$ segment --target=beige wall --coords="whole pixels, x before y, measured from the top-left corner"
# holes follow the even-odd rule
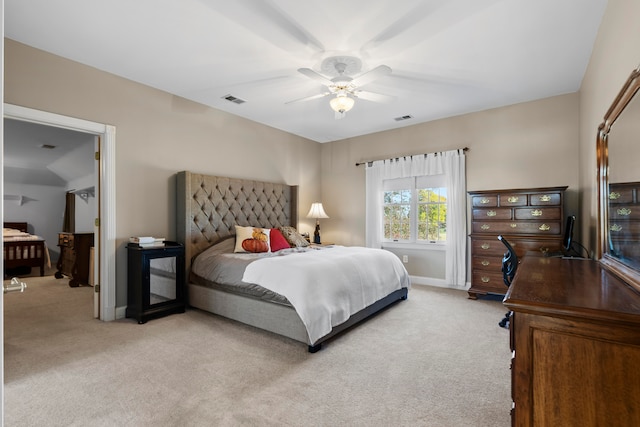
[[[637,22],[640,18],[640,2],[636,0],[609,0],[581,89],[580,116],[580,177],[582,217],[590,221],[581,223],[583,239],[593,249],[596,244],[597,209],[596,166],[596,152],[595,152],[597,129],[602,122],[606,112],[631,72],[640,65],[640,50],[637,45],[640,38],[640,26]]]
[[[364,244],[364,166],[355,167],[356,162],[393,157],[397,155],[427,153],[469,147],[466,157],[467,190],[541,187],[566,185],[577,194],[578,180],[578,112],[579,98],[576,93],[429,122],[399,129],[322,145],[322,199],[326,210],[337,213],[326,221],[324,235],[329,240],[353,244]],[[578,205],[571,202],[571,206],[574,210]]]
[[[313,221],[305,218],[307,206],[319,196],[319,144],[230,114],[178,98],[166,93],[5,39],[5,81],[4,102],[116,126],[116,187],[117,283],[116,290],[117,306],[126,306],[126,251],[124,247],[129,236],[148,235],[175,238],[175,200],[173,178],[176,171],[187,170],[203,173],[300,185],[300,228],[304,231],[312,231]]]
[[[355,167],[356,162],[393,157],[397,155],[427,153],[469,147],[466,157],[467,190],[474,190],[568,186],[565,203],[568,214],[578,212],[578,199],[579,95],[575,93],[440,120],[323,145],[322,150],[322,201],[331,218],[323,221],[323,239],[350,245],[363,245],[365,240],[364,166]],[[406,267],[411,275],[444,280],[444,253],[440,251],[394,250],[396,254],[410,256]],[[427,279],[424,283],[437,284]]]

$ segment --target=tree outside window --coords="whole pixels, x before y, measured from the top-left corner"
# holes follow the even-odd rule
[[[423,188],[417,190],[418,196],[417,204],[418,210],[418,227],[417,240],[423,240],[433,242],[441,242],[446,241],[446,234],[447,229],[446,225],[447,205],[446,188]]]
[[[414,243],[441,243],[447,240],[447,193],[445,187],[425,186],[426,181],[435,181],[430,177],[417,177],[386,181],[383,199],[383,216],[384,222],[383,239],[387,241]]]

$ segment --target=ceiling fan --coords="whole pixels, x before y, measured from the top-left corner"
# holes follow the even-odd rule
[[[330,106],[335,112],[335,119],[344,118],[346,112],[353,108],[356,97],[377,102],[382,102],[391,98],[390,96],[361,90],[360,87],[391,73],[391,68],[385,65],[380,65],[367,72],[355,77],[349,75],[359,72],[362,64],[359,58],[348,56],[334,56],[325,59],[321,65],[321,71],[336,77],[329,78],[309,68],[299,68],[298,72],[326,86],[329,90],[320,94],[287,102],[287,104],[297,102],[312,100],[331,95],[335,95],[330,101]]]

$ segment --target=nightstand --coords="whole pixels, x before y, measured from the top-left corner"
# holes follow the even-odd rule
[[[175,313],[185,313],[185,282],[184,271],[185,263],[184,246],[176,242],[165,241],[164,246],[154,247],[141,247],[137,244],[129,243],[127,247],[128,253],[128,296],[126,314],[126,318],[134,318],[141,324],[146,323],[147,320],[164,316]]]

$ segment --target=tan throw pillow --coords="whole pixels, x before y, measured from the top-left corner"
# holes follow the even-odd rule
[[[293,227],[287,226],[279,227],[282,234],[292,247],[304,247],[309,246],[309,242]]]
[[[270,251],[269,241],[270,229],[266,229],[257,227],[249,227],[239,226],[235,225],[236,235],[236,243],[234,252],[239,253],[246,252],[257,253]]]

